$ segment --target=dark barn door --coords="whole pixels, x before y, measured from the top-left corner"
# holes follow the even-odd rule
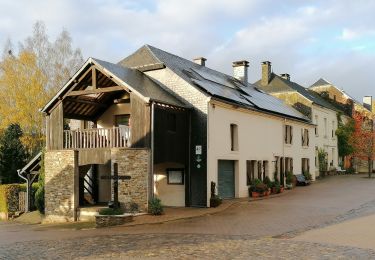
[[[218,195],[223,198],[234,198],[235,196],[235,188],[234,167],[234,161],[228,160],[219,160],[218,163]]]

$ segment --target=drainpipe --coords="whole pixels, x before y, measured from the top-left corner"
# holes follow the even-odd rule
[[[29,199],[30,201],[29,195],[30,191],[29,190],[29,180],[23,176],[22,177],[21,171],[19,168],[17,171],[19,177],[26,181],[26,197],[27,197],[25,209],[26,212],[29,212]]]
[[[151,197],[150,199],[154,197],[154,118],[155,108],[155,104],[153,101],[151,104],[151,194],[150,192]]]

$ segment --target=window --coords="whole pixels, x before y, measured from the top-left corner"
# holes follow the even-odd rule
[[[184,183],[184,169],[178,168],[170,168],[172,169],[167,169],[167,184],[183,185]]]
[[[327,138],[327,118],[324,118],[324,138]]]
[[[128,114],[124,114],[126,115],[116,115],[115,118],[115,126],[117,127],[128,126],[129,128],[130,124],[130,115]]]
[[[289,157],[286,157],[285,160],[285,171],[288,172],[293,172],[293,158]]]
[[[292,130],[292,126],[288,125],[285,125],[285,143],[288,144],[292,144],[292,136],[293,138]]]
[[[250,183],[255,179],[256,165],[256,161],[254,160],[247,160],[246,163],[247,180],[247,184],[248,186],[252,184]]]
[[[302,173],[305,173],[310,172],[310,165],[309,158],[302,158]]]
[[[309,133],[308,129],[302,129],[302,146],[309,146]]]
[[[332,121],[332,132],[331,135],[333,139],[335,135],[335,121]]]
[[[318,136],[319,135],[318,122],[318,115],[315,115],[315,126],[316,124],[315,129],[315,135]]]
[[[231,124],[230,126],[230,130],[231,146],[231,151],[238,151],[238,126],[235,124]]]
[[[167,116],[167,130],[171,132],[176,132],[177,125],[176,114],[170,113],[168,113]]]
[[[258,178],[259,180],[263,180],[262,175],[262,161],[258,161],[257,163],[258,163],[257,167],[258,173]]]

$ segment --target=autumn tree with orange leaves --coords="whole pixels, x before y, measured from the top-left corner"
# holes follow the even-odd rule
[[[370,179],[371,177],[373,166],[373,160],[375,160],[375,150],[374,141],[375,137],[374,133],[373,118],[368,118],[358,113],[353,116],[354,122],[354,131],[351,140],[351,144],[354,148],[353,157],[358,159],[367,161],[368,165],[368,175]]]

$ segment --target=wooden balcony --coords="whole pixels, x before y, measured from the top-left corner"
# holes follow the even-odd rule
[[[130,147],[130,127],[114,127],[112,128],[102,128],[88,129],[68,130],[64,130],[63,137],[64,137],[63,144],[63,149],[87,149],[110,148],[117,148]]]

